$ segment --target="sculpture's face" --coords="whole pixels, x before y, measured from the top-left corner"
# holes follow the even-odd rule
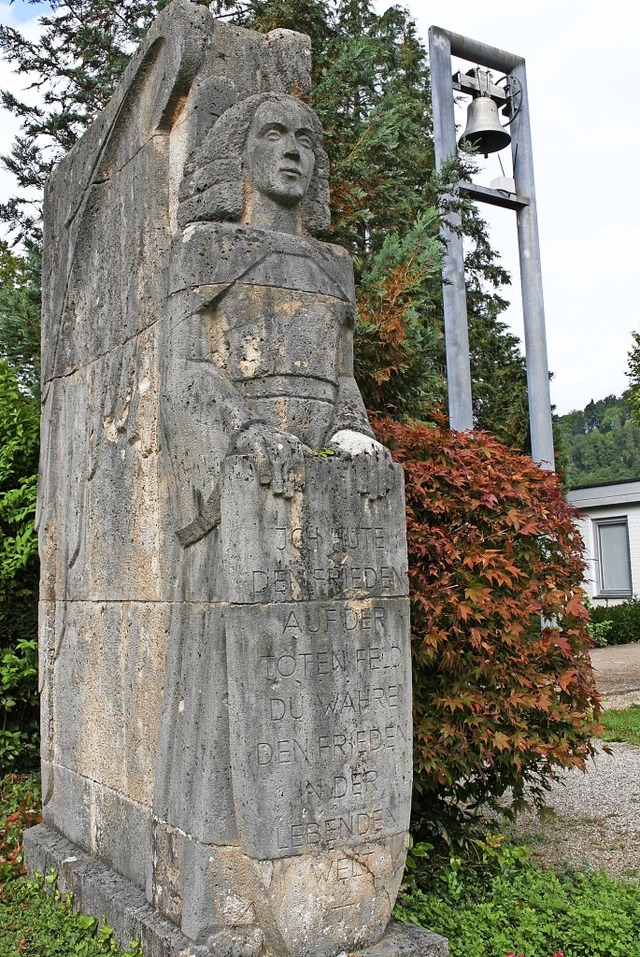
[[[306,111],[293,100],[285,102],[263,102],[255,113],[248,135],[245,151],[245,164],[252,184],[256,190],[283,205],[296,205],[305,195],[314,173],[315,157],[313,146],[313,134]]]

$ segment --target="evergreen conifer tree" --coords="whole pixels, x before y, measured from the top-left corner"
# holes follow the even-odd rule
[[[213,0],[209,10],[227,21],[266,32],[279,27],[309,33],[314,54],[312,104],[323,122],[332,168],[333,240],[348,247],[354,256],[359,305],[357,376],[370,409],[393,409],[395,415],[427,418],[435,402],[446,403],[444,348],[441,317],[440,254],[438,215],[447,187],[434,173],[428,64],[424,46],[407,11],[395,6],[377,15],[370,0]],[[34,251],[40,242],[39,204],[46,175],[107,102],[134,48],[167,0],[50,0],[51,12],[41,18],[42,31],[38,40],[27,40],[17,29],[0,25],[0,52],[42,94],[38,105],[28,105],[11,92],[2,93],[2,104],[21,120],[22,130],[2,162],[15,174],[20,192],[0,208],[0,216]],[[515,340],[497,319],[505,304],[495,290],[508,279],[491,248],[484,223],[471,203],[463,208],[469,250],[467,265],[473,373],[476,379],[475,410],[476,426],[496,432],[507,443],[523,446],[526,440],[526,386],[523,361]]]

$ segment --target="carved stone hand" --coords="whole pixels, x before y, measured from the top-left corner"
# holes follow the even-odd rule
[[[255,456],[259,480],[261,484],[270,486],[273,494],[291,498],[295,491],[303,489],[305,480],[304,452],[311,452],[296,436],[272,427],[261,421],[248,424],[237,433],[230,455],[248,453]]]
[[[358,489],[360,493],[367,496],[371,500],[384,497],[394,486],[394,475],[393,464],[389,450],[368,435],[351,430],[344,429],[335,433],[329,441],[329,446],[334,449],[340,454],[346,455],[353,459],[356,466]]]

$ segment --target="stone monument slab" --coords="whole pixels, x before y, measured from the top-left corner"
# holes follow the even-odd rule
[[[106,109],[52,175],[46,188],[43,314],[43,444],[38,518],[42,563],[40,661],[44,822],[24,837],[30,870],[54,868],[80,908],[109,920],[122,944],[137,936],[147,957],[336,957],[340,954],[445,956],[445,940],[389,922],[407,852],[411,789],[411,695],[408,594],[402,472],[373,436],[353,373],[354,282],[348,253],[324,240],[328,230],[328,164],[318,118],[298,97],[309,90],[309,38],[279,29],[265,36],[218,22],[201,4],[172,0],[151,27]]]
[[[329,954],[374,943],[386,928],[403,872],[409,821],[412,750],[407,579],[401,469],[388,463],[384,494],[373,498],[358,490],[357,473],[350,460],[321,457],[305,461],[305,486],[287,499],[260,485],[254,459],[244,456],[227,459],[223,484],[221,533],[227,542],[224,561],[229,603],[225,612],[232,779],[240,848],[258,866],[271,917],[292,953]]]

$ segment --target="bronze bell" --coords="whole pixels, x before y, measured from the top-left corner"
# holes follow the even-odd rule
[[[460,138],[459,144],[468,143],[487,157],[489,153],[498,151],[506,147],[511,142],[511,138],[500,122],[496,103],[490,96],[483,95],[473,98],[468,108],[467,124],[464,132]]]

